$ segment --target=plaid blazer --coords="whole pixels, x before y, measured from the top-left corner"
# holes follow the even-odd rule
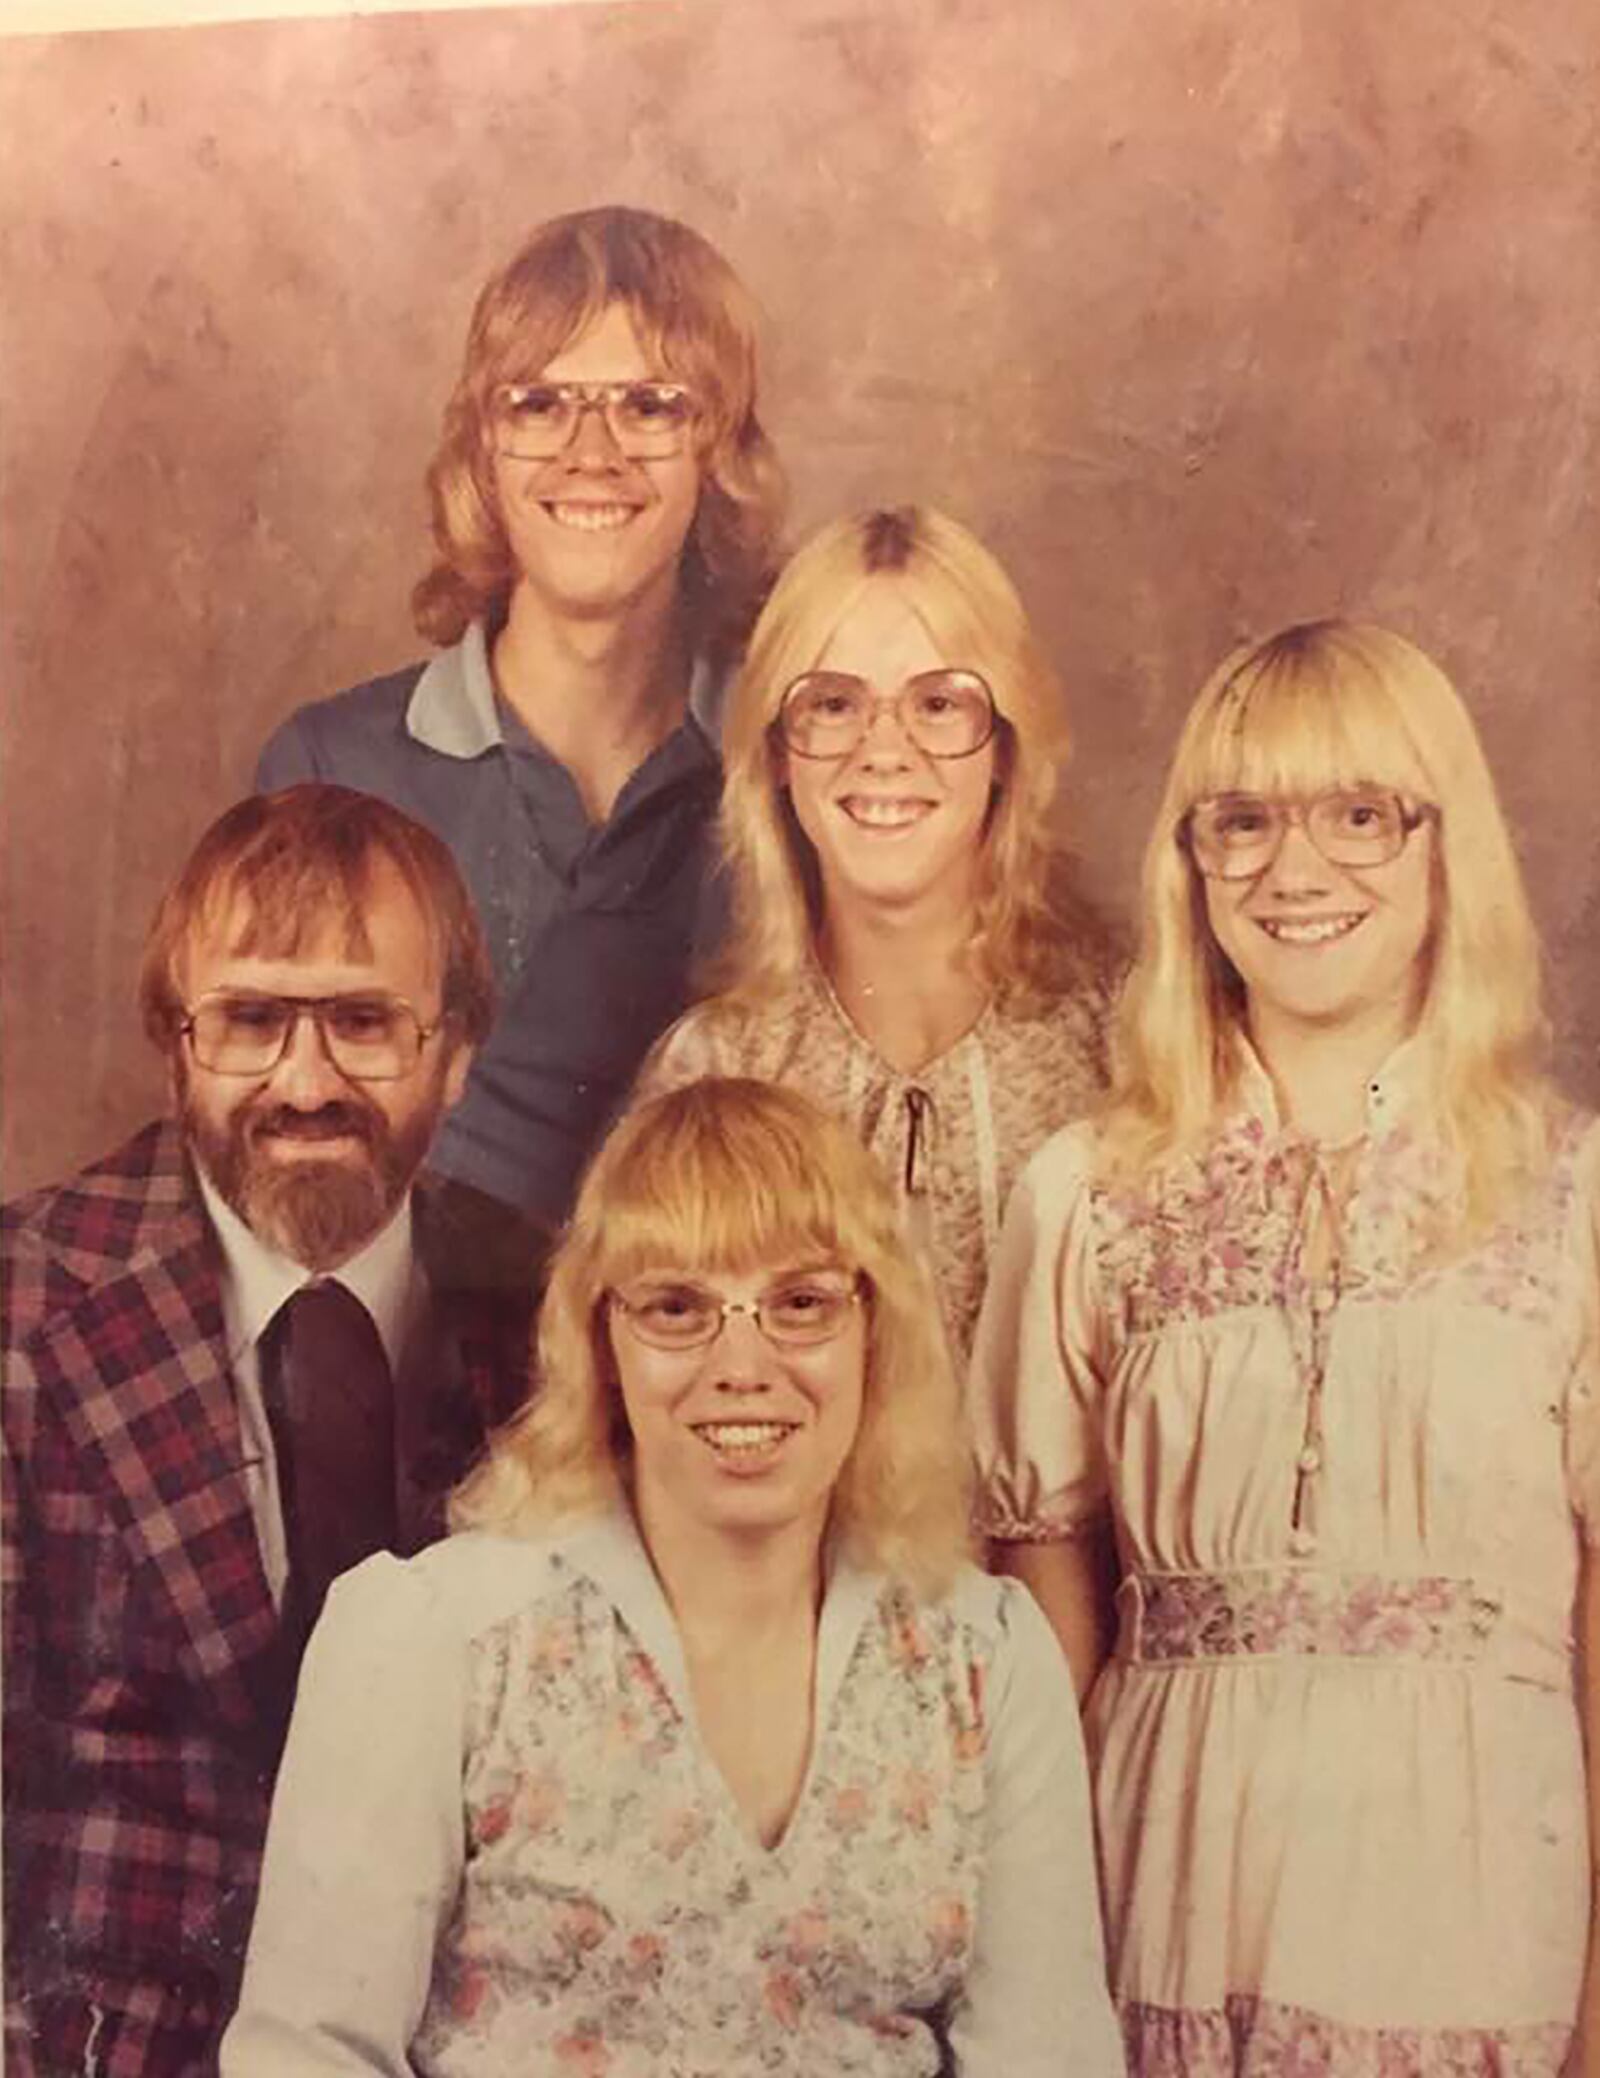
[[[216,1248],[175,1125],[161,1122],[65,1185],[37,1193],[0,1213],[0,1303],[4,1312],[3,1503],[6,2070],[14,2074],[73,2072],[101,2078],[165,2078],[214,2068],[217,2037],[231,2011],[253,1906],[272,1779],[291,1692],[245,1482],[233,1382],[227,1366]],[[441,1494],[525,1389],[528,1306],[505,1298],[434,1292],[426,1348],[399,1378],[428,1378],[429,1480]]]

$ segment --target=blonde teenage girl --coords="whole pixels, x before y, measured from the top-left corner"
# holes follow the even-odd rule
[[[1600,1724],[1590,1634],[1591,1539],[1600,1517],[1594,1330],[1597,1137],[1541,1079],[1538,954],[1515,860],[1472,723],[1436,665],[1382,629],[1328,622],[1294,628],[1232,656],[1203,691],[1183,732],[1146,859],[1141,950],[1126,1001],[1109,1115],[1046,1146],[1017,1188],[978,1339],[974,1399],[989,1526],[1052,1615],[1086,1696],[1113,1975],[1133,2070],[1148,2074],[1555,2074],[1564,2066],[1591,1949],[1591,1859],[1584,1747]],[[1114,1610],[1097,1595],[1097,1532],[1109,1522],[1118,1554]]]
[[[878,510],[825,527],[789,564],[758,623],[726,717],[723,828],[736,917],[720,995],[687,1014],[645,1069],[644,1088],[658,1090],[706,1073],[750,1074],[801,1088],[851,1123],[894,1180],[937,1282],[951,1343],[966,1352],[1006,1197],[1020,1163],[1057,1126],[1081,1114],[1102,1090],[1106,993],[1101,942],[1070,887],[1052,809],[1066,741],[1059,691],[1006,574],[970,532],[933,510]]]

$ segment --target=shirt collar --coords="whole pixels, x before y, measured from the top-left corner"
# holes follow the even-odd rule
[[[197,1160],[195,1167],[199,1188],[224,1258],[221,1293],[230,1360],[253,1347],[283,1304],[301,1288],[320,1279],[317,1274],[263,1242],[225,1200]],[[342,1285],[365,1306],[377,1329],[392,1371],[398,1368],[412,1298],[415,1273],[410,1193],[381,1231],[329,1279]]]
[[[469,760],[503,744],[505,737],[491,671],[484,624],[475,620],[458,642],[438,652],[425,666],[413,690],[406,711],[406,732],[424,747],[457,759]],[[712,744],[719,736],[725,684],[706,657],[700,655],[693,663],[688,700],[689,714]]]
[[[1365,1094],[1366,1129],[1373,1135],[1389,1130],[1417,1104],[1423,1080],[1423,1050],[1419,1039],[1414,1033],[1401,1040],[1369,1080]],[[1236,1104],[1245,1115],[1258,1120],[1273,1133],[1288,1130],[1270,1074],[1242,1026],[1236,1031],[1234,1045],[1239,1064]]]
[[[694,1722],[692,1695],[682,1645],[666,1594],[646,1549],[631,1507],[621,1496],[611,1506],[564,1529],[555,1541],[567,1566],[591,1579],[608,1599],[659,1670],[685,1718]],[[882,1585],[881,1579],[835,1545],[825,1554],[826,1582],[819,1621],[814,1701],[819,1726],[848,1665],[862,1627]]]
[[[474,621],[458,642],[438,652],[426,665],[413,690],[406,712],[407,733],[427,748],[456,759],[472,759],[501,744],[503,737],[498,715],[483,623]]]

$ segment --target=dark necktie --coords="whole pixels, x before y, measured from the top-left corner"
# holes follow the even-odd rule
[[[338,1282],[325,1281],[304,1286],[276,1313],[262,1340],[262,1384],[276,1456],[289,1566],[281,1615],[284,1639],[297,1658],[334,1578],[375,1551],[396,1547],[394,1392],[382,1341],[366,1307]]]

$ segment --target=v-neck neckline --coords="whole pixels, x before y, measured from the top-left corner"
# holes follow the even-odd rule
[[[867,1619],[881,1589],[881,1580],[836,1549],[830,1556],[817,1628],[811,1703],[811,1738],[800,1785],[781,1833],[769,1846],[755,1832],[704,1736],[695,1704],[686,1657],[675,1619],[630,1510],[623,1503],[584,1527],[567,1547],[567,1564],[586,1575],[607,1597],[628,1634],[649,1659],[689,1742],[691,1765],[738,1842],[743,1857],[763,1867],[781,1865],[804,1830],[836,1704]]]

